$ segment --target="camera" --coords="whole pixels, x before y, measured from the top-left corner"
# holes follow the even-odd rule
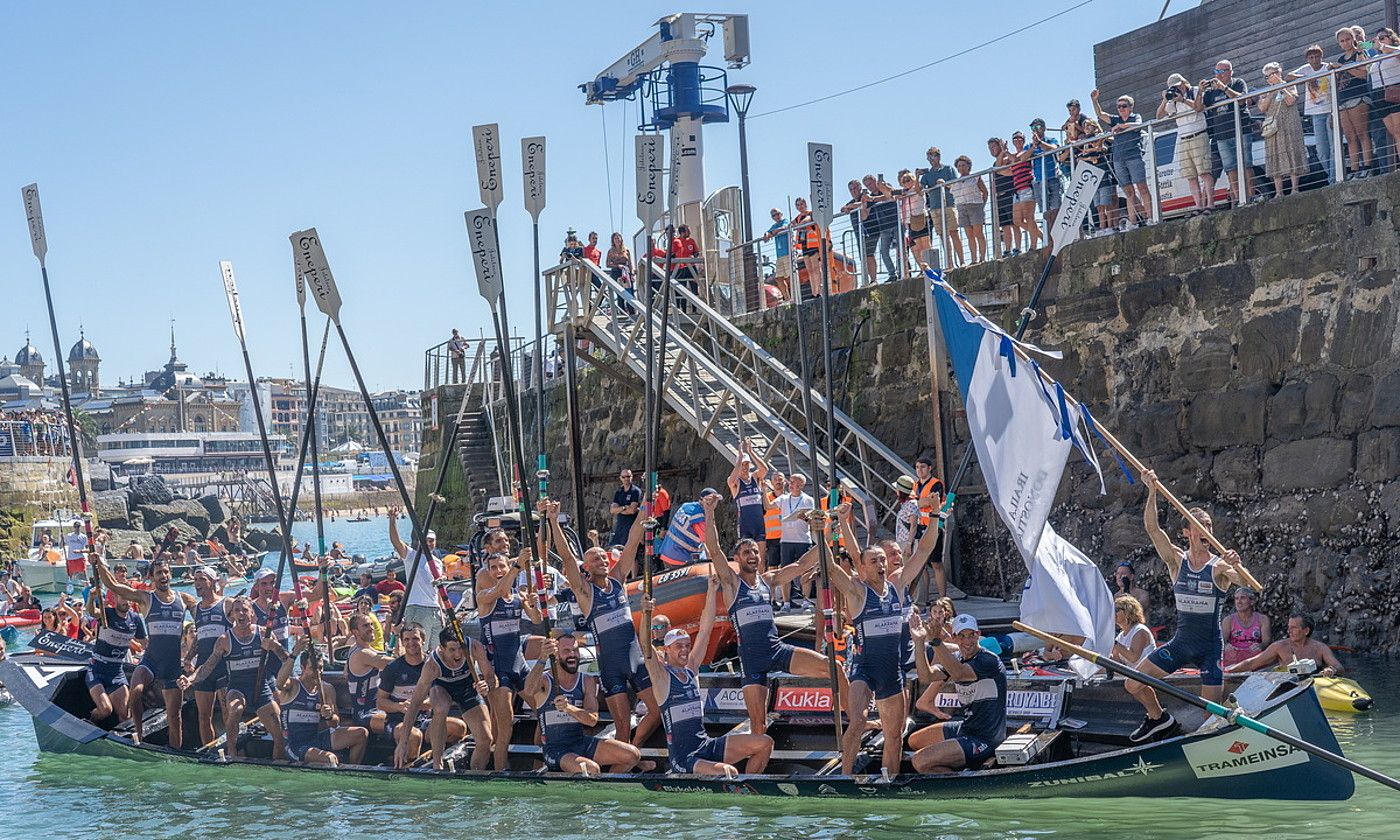
[[[1180,92],[1174,87],[1170,87],[1165,90],[1165,97],[1168,101],[1177,99],[1180,95]]]

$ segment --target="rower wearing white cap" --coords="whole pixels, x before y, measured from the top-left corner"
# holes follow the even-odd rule
[[[397,506],[390,506],[388,523],[389,537],[395,551],[404,562],[405,580],[412,579],[412,591],[407,593],[402,621],[418,623],[424,629],[428,651],[435,648],[444,625],[436,585],[437,580],[441,575],[435,554],[436,534],[430,530],[425,534],[429,555],[423,558],[417,544],[410,549],[399,536],[397,522],[401,509]],[[418,565],[416,573],[412,570]]]
[[[277,574],[273,569],[261,568],[254,575],[250,590],[250,596],[256,624],[282,645],[285,650],[290,651],[291,643],[289,636],[289,608],[296,600],[293,592],[280,592],[277,585]]]
[[[703,661],[715,621],[718,578],[713,575],[709,577],[699,629],[693,643],[686,630],[675,628],[666,633],[660,659],[648,633],[643,635],[644,662],[650,674],[656,699],[660,706],[667,737],[670,772],[683,774],[737,776],[739,762],[747,760],[746,772],[757,775],[766,769],[774,744],[771,736],[750,733],[732,734],[712,738],[704,731],[704,704],[698,683],[698,670]],[[644,598],[643,609],[649,612],[655,607]]]
[[[928,665],[925,638],[931,636],[923,626],[911,628],[921,672],[931,669],[936,680],[940,678],[954,682],[963,710],[963,718],[934,724],[912,733],[908,740],[909,747],[915,751],[911,760],[915,771],[924,774],[953,772],[962,769],[977,769],[991,757],[1006,734],[1006,681],[1004,669],[998,657],[980,646],[980,631],[975,617],[965,613],[956,616],[950,624],[957,648],[953,650],[936,635],[927,639],[934,653],[934,663]]]
[[[193,609],[196,641],[183,665],[186,673],[191,673],[209,658],[218,640],[224,638],[232,624],[228,612],[226,599],[218,594],[223,576],[211,566],[198,566],[191,575],[199,600]],[[215,738],[213,714],[215,700],[222,702],[227,680],[226,669],[220,664],[192,686],[198,713],[198,730],[201,744],[211,744]]]

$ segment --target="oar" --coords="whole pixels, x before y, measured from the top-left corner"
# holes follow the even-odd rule
[[[1272,738],[1335,765],[1399,791],[1400,781],[1338,754],[1312,744],[1294,735],[1274,728],[1239,711],[1205,699],[1155,677],[1049,633],[1032,627],[1019,621],[1012,621],[1013,627],[1073,653],[1099,666],[1144,684],[1237,725]]]
[[[84,479],[81,445],[73,410],[51,290],[46,264],[47,243],[37,183],[26,186],[21,189],[34,254],[40,263],[42,278],[69,441],[69,448],[86,538],[86,553],[89,560],[91,585],[100,605],[104,603],[94,560],[96,550],[86,483]],[[105,606],[97,612],[100,626],[107,627]]]

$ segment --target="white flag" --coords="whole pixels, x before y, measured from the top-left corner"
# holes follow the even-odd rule
[[[1111,654],[1115,634],[1113,595],[1097,565],[1045,523],[1036,555],[1028,563],[1030,573],[1022,595],[1020,607],[1021,620],[1028,625],[1059,635],[1072,635],[1085,637],[1084,646],[1106,656]],[[1070,663],[1083,678],[1097,670],[1095,665],[1074,656]]]

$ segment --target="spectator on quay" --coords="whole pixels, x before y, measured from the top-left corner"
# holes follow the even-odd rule
[[[900,223],[906,232],[906,240],[903,244],[915,265],[922,271],[927,267],[924,255],[931,247],[927,208],[922,186],[910,170],[904,169],[899,172],[898,179],[900,191],[897,197],[897,206]],[[912,267],[908,261],[903,260],[907,275],[912,275]]]
[[[1081,132],[1084,124],[1090,118],[1082,112],[1081,102],[1077,99],[1070,99],[1066,104],[1068,117],[1061,129],[1067,139],[1071,136]],[[1071,168],[1073,162],[1071,159]]]
[[[1113,135],[1110,151],[1110,159],[1115,179],[1122,190],[1127,202],[1126,228],[1147,224],[1151,216],[1143,143],[1142,117],[1132,110],[1136,102],[1132,96],[1122,95],[1117,98],[1114,115],[1106,113],[1099,104],[1099,92],[1096,88],[1090,95],[1099,118]]]
[[[1366,65],[1368,85],[1371,92],[1367,129],[1373,151],[1373,165],[1369,175],[1378,175],[1389,171],[1392,150],[1388,141],[1387,133],[1382,117],[1385,112],[1383,94],[1384,83],[1380,77],[1378,61]],[[1379,48],[1380,42],[1379,33],[1374,40],[1368,40],[1364,27],[1357,25],[1350,26],[1357,43],[1368,58],[1377,58],[1380,54]]]
[[[625,545],[630,531],[640,509],[643,497],[642,489],[633,483],[633,472],[625,467],[619,474],[620,487],[615,493],[610,506],[610,514],[615,517],[614,530],[609,545]]]
[[[982,177],[970,178],[972,163],[970,157],[963,155],[954,160],[954,165],[959,178],[950,185],[950,192],[954,200],[959,224],[968,241],[969,264],[978,264],[986,259],[987,245],[983,228],[988,191]]]
[[[1019,252],[1013,248],[1014,227],[1012,207],[1015,193],[1014,182],[1010,167],[1014,160],[1004,140],[998,137],[990,137],[987,142],[988,150],[993,159],[993,165],[997,168],[993,173],[995,221],[1000,230],[1002,245],[1001,256],[1011,256]]]
[[[453,328],[447,344],[449,354],[451,383],[459,383],[465,381],[465,359],[467,344],[466,339],[460,335],[458,329]]]
[[[1082,137],[1088,141],[1077,147],[1079,151],[1079,159],[1089,164],[1104,170],[1104,174],[1095,193],[1093,202],[1097,215],[1097,235],[1103,235],[1112,231],[1114,226],[1113,220],[1117,206],[1117,193],[1112,173],[1107,166],[1107,152],[1108,139],[1097,122],[1090,120],[1085,122],[1082,131]]]
[[[1253,194],[1251,147],[1247,101],[1248,85],[1243,79],[1234,77],[1230,60],[1222,60],[1217,63],[1212,77],[1201,81],[1197,94],[1206,118],[1208,134],[1220,159],[1223,175],[1231,195],[1232,206],[1240,206],[1250,201]],[[1236,131],[1236,111],[1243,108],[1240,118],[1240,137]],[[1243,185],[1238,181],[1241,163],[1243,168]],[[1222,103],[1234,100],[1233,106],[1225,107]]]
[[[1343,27],[1336,32],[1336,39],[1341,52],[1331,64],[1337,71],[1337,104],[1340,126],[1350,163],[1351,178],[1367,178],[1373,161],[1373,148],[1368,129],[1370,105],[1370,87],[1367,77],[1367,68],[1359,63],[1368,58],[1351,28]]]
[[[1061,164],[1059,160],[1058,145],[1046,137],[1046,124],[1044,119],[1037,117],[1029,123],[1032,130],[1030,145],[1032,156],[1033,187],[1037,206],[1043,215],[1048,240],[1048,233],[1053,226],[1062,202]]]
[[[1284,195],[1284,179],[1290,179],[1292,192],[1298,193],[1300,177],[1306,173],[1308,167],[1301,120],[1297,106],[1297,86],[1289,86],[1258,97],[1258,107],[1265,115],[1261,132],[1265,143],[1266,173],[1273,182],[1275,198]],[[1282,66],[1276,62],[1269,62],[1262,70],[1267,87],[1283,84]]]
[[[792,298],[790,280],[792,274],[791,265],[789,224],[780,208],[772,208],[769,213],[773,223],[763,236],[763,241],[773,241],[776,261],[773,280],[773,284],[784,299]]]
[[[1284,76],[1288,81],[1306,79],[1303,95],[1303,115],[1309,120],[1315,142],[1315,148],[1319,162],[1322,166],[1328,183],[1334,180],[1335,169],[1332,155],[1333,137],[1331,118],[1332,79],[1327,73],[1333,65],[1323,60],[1323,48],[1319,45],[1311,45],[1305,51],[1305,64]]]
[[[1373,114],[1377,113],[1387,133],[1390,156],[1394,157],[1400,149],[1400,41],[1394,31],[1387,27],[1377,30],[1375,38],[1376,54],[1388,56],[1372,65],[1373,99]]]
[[[875,251],[880,256],[886,270],[888,280],[892,281],[897,279],[897,267],[893,259],[899,228],[899,212],[895,202],[894,189],[884,180],[883,175],[877,176],[868,174],[862,179],[866,192],[866,201],[870,208],[870,218],[874,220],[874,231],[877,237]],[[876,281],[872,270],[871,283]]]
[[[560,262],[562,263],[572,259],[582,259],[584,256],[584,251],[582,243],[580,242],[574,229],[571,228],[566,231],[566,240],[560,254]]]
[[[682,261],[675,267],[674,274],[675,278],[683,282],[690,291],[698,296],[698,278],[703,275],[703,265],[699,262],[700,250],[697,242],[691,235],[690,227],[682,223],[677,229],[677,236],[672,240],[671,253],[673,261]],[[683,312],[686,308],[685,302],[681,300]]]
[[[622,234],[615,231],[611,236],[610,248],[607,254],[607,268],[611,277],[624,289],[623,296],[619,297],[617,302],[624,312],[632,313],[630,301],[635,299],[635,284],[632,272],[632,262],[630,251],[626,246]]]
[[[797,214],[792,226],[794,238],[794,245],[802,259],[797,266],[797,282],[801,301],[812,299],[820,294],[821,285],[820,256],[822,245],[822,232],[815,222],[805,198],[799,197],[794,201]],[[803,271],[806,276],[806,284],[802,283]]]
[[[583,257],[591,261],[596,265],[601,267],[601,261],[602,255],[598,245],[599,234],[595,231],[588,233],[588,239],[587,244],[583,250]]]
[[[1031,158],[1033,153],[1027,145],[1024,133],[1018,130],[1012,134],[1012,155],[1016,161],[1012,166],[1012,176],[1014,192],[1012,208],[1013,214],[1013,225],[1019,231],[1016,235],[1018,250],[1020,246],[1020,231],[1026,234],[1026,252],[1038,249],[1040,245],[1040,231],[1035,218],[1034,177]]]
[[[1174,72],[1169,77],[1157,110],[1157,118],[1175,117],[1177,130],[1175,156],[1180,176],[1186,180],[1194,203],[1193,216],[1213,210],[1214,178],[1211,171],[1211,159],[1206,130],[1206,123],[1199,97],[1183,75]]]
[[[851,198],[840,208],[840,212],[846,213],[849,219],[851,230],[855,232],[860,245],[865,269],[865,276],[872,281],[876,276],[876,267],[875,252],[878,241],[877,222],[873,214],[873,208],[867,203],[867,195],[860,181],[854,179],[847,182]],[[799,241],[803,240],[799,231]]]
[[[941,162],[941,149],[931,146],[925,153],[930,166],[919,174],[919,181],[924,190],[927,209],[933,225],[934,235],[952,248],[952,256],[944,255],[944,261],[949,267],[963,265],[965,260],[956,215],[955,204],[951,193],[942,186],[958,178],[953,169]]]

